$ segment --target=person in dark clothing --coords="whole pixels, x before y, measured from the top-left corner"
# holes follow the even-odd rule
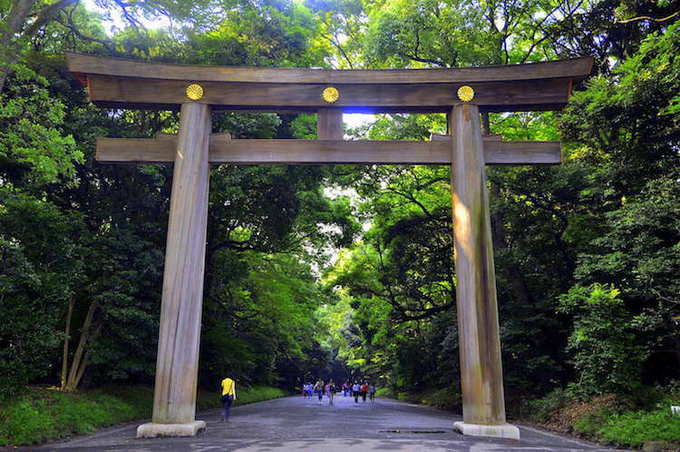
[[[315,384],[314,389],[318,396],[318,401],[322,401],[323,396],[324,392],[324,382],[320,380]]]

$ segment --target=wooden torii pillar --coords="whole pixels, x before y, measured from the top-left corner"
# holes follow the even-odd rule
[[[566,104],[574,81],[580,81],[591,73],[592,58],[529,64],[452,69],[368,70],[336,70],[187,66],[151,63],[67,53],[68,68],[88,89],[90,99],[102,108],[181,109],[180,135],[155,139],[128,139],[100,138],[97,142],[97,161],[111,163],[142,163],[175,162],[168,230],[152,423],[139,426],[138,437],[195,435],[206,423],[195,420],[195,414],[210,164],[451,164],[457,303],[464,421],[453,424],[462,434],[519,439],[519,430],[506,422],[496,292],[485,165],[550,165],[561,163],[560,142],[504,142],[494,136],[481,136],[479,112],[559,110]],[[223,111],[317,112],[319,140],[232,140],[225,134],[211,134],[211,113]],[[448,113],[452,135],[435,137],[430,141],[343,141],[342,113]]]

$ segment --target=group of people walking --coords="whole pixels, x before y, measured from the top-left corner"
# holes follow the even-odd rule
[[[321,379],[314,383],[305,383],[303,386],[303,396],[310,399],[316,396],[320,402],[325,394],[329,400],[329,405],[333,405],[335,393],[342,391],[344,397],[350,396],[354,397],[355,403],[358,403],[360,397],[364,403],[368,397],[372,403],[375,399],[376,389],[375,385],[365,382],[361,383],[357,382],[352,383],[346,382],[341,385],[337,385],[331,380],[325,384]]]
[[[303,397],[311,399],[316,395],[321,403],[325,394],[329,401],[329,405],[333,405],[335,393],[342,391],[344,398],[350,395],[354,397],[354,402],[358,403],[360,397],[364,403],[368,397],[372,403],[375,400],[376,388],[373,384],[366,382],[361,383],[357,382],[352,383],[346,382],[341,385],[336,385],[332,379],[325,384],[321,379],[314,384],[308,383],[303,384]],[[230,409],[233,403],[236,399],[236,382],[231,378],[227,377],[221,381],[221,401],[223,405],[222,418],[222,422],[229,422]]]

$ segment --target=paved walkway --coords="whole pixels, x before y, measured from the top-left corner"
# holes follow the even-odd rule
[[[109,428],[92,435],[79,437],[68,441],[44,446],[41,450],[68,451],[133,451],[137,452],[156,451],[228,451],[251,452],[290,451],[329,452],[399,451],[417,452],[462,451],[476,452],[497,451],[603,451],[612,449],[598,448],[591,444],[521,426],[521,441],[465,437],[452,431],[453,422],[462,418],[447,412],[387,399],[355,404],[351,397],[335,397],[335,405],[329,407],[326,399],[321,403],[300,397],[290,397],[233,408],[230,423],[220,423],[220,412],[216,410],[204,412],[196,418],[207,421],[207,431],[194,438],[135,439],[137,423]]]

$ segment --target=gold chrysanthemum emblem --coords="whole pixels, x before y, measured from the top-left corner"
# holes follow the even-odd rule
[[[203,97],[204,93],[204,91],[201,85],[197,84],[191,84],[187,86],[186,91],[186,95],[189,99],[194,100],[199,100]]]
[[[462,86],[458,89],[457,94],[459,99],[464,102],[468,102],[472,100],[474,97],[474,93],[475,95],[473,88],[469,86]]]
[[[340,95],[339,90],[334,87],[326,87],[322,92],[321,96],[324,101],[328,103],[334,103],[339,99]]]

